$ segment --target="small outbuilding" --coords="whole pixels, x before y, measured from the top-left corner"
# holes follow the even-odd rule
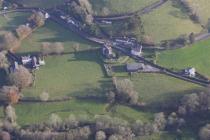
[[[126,67],[127,72],[137,72],[143,70],[145,66],[143,63],[129,63],[131,64],[127,64]]]

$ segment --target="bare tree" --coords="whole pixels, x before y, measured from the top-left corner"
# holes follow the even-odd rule
[[[15,35],[11,32],[7,32],[3,34],[0,38],[1,39],[0,50],[8,50],[12,48],[16,48],[20,46],[20,42]]]
[[[73,46],[74,51],[77,52],[78,52],[80,48],[80,44],[78,43],[74,43]]]
[[[5,117],[4,115],[6,121],[7,121],[13,125],[11,126],[16,126],[17,125],[16,121],[17,117],[15,111],[15,109],[10,105],[9,105],[4,108],[4,113]]]
[[[97,131],[95,136],[95,140],[106,140],[106,135],[104,131]]]
[[[32,75],[29,71],[28,69],[27,69],[23,66],[19,66],[19,67],[14,73],[10,73],[9,78],[9,80],[11,84],[16,86],[21,89],[24,88],[28,87],[32,84],[33,80],[33,76]]]
[[[16,86],[3,86],[0,90],[0,101],[6,104],[15,104],[19,101],[20,97],[19,90]]]
[[[64,49],[64,48],[63,44],[59,42],[56,42],[51,44],[52,52],[58,55],[62,53],[63,53]]]
[[[1,131],[0,134],[0,140],[11,140],[10,134],[9,133],[5,131]]]
[[[88,13],[89,14],[93,14],[92,6],[89,1],[90,0],[79,0],[80,7],[81,6],[84,10],[85,8]]]
[[[53,113],[53,114],[50,115],[48,122],[48,124],[53,126],[54,127],[55,127],[61,123],[62,122],[62,118],[61,120],[60,116],[58,116],[58,115]]]
[[[8,61],[6,55],[6,51],[1,51],[0,54],[0,68],[7,68],[9,66]]]
[[[31,34],[32,30],[29,26],[24,25],[20,25],[15,31],[16,31],[16,33],[20,40],[24,39],[25,38],[29,35]]]
[[[41,97],[39,98],[43,101],[48,101],[49,97],[49,93],[45,92],[42,92],[39,97]]]
[[[210,124],[207,124],[207,125],[201,128],[199,134],[199,136],[201,140],[209,140],[210,138]]]
[[[47,55],[51,54],[52,50],[51,52],[50,45],[50,43],[48,42],[43,42],[41,45],[40,52],[41,50],[42,55]]]
[[[29,21],[34,23],[37,27],[40,27],[44,25],[45,23],[45,17],[43,13],[41,12],[35,12],[30,16],[32,17],[29,17],[28,21],[29,19]]]
[[[43,44],[42,42],[41,49],[42,50],[40,50],[43,55],[56,54],[58,55],[64,52],[64,48],[62,43],[58,42],[53,43],[45,42]]]
[[[115,84],[115,85],[117,92],[117,96],[116,98],[120,101],[126,102],[127,103],[134,104],[138,103],[138,94],[134,89],[133,83],[128,79],[124,79],[120,80],[117,80]]]

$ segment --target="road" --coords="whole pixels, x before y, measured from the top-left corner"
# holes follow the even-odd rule
[[[52,11],[49,10],[44,12],[50,13],[50,19],[56,22],[67,29],[72,31],[76,33],[82,37],[92,42],[94,42],[100,45],[102,45],[106,43],[113,44],[118,44],[114,41],[109,39],[100,38],[92,36],[85,32],[79,25],[79,21],[78,21],[72,17],[71,17],[68,15],[62,15],[65,13],[60,13],[56,11]],[[114,49],[134,59],[134,60],[144,62],[144,63],[149,65],[160,70],[163,73],[170,76],[186,81],[203,86],[205,86],[205,87],[210,85],[210,81],[208,80],[204,80],[186,76],[179,73],[175,72],[171,70],[158,65],[151,62],[142,57],[133,55],[126,49],[124,48],[129,48],[129,46],[122,47],[121,45],[112,45],[113,49]],[[29,10],[29,12],[36,9],[30,9],[32,10],[26,9],[25,9],[26,11]],[[2,14],[10,13],[8,12],[10,11],[1,13]],[[63,16],[67,16],[69,18],[62,18]],[[17,11],[20,12],[25,12],[23,11]],[[72,21],[68,22],[70,18],[70,20]],[[42,9],[41,11],[43,11]]]

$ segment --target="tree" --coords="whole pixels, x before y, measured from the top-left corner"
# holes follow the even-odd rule
[[[0,54],[0,69],[3,68],[7,68],[9,66],[8,61],[6,55],[6,51],[1,51]]]
[[[0,90],[0,98],[1,102],[2,102],[7,105],[8,104],[15,104],[19,101],[20,97],[19,90],[16,86],[3,86]]]
[[[207,125],[201,128],[199,134],[199,136],[201,140],[209,140],[210,138],[210,124],[207,124]]]
[[[80,48],[80,44],[78,43],[74,43],[73,46],[74,51],[77,52],[78,52]]]
[[[32,30],[29,26],[23,25],[21,25],[15,30],[17,35],[20,40],[24,39],[25,38],[29,35],[31,34]]]
[[[97,131],[95,136],[95,140],[106,140],[106,135],[104,131]]]
[[[122,101],[126,103],[133,104],[137,104],[138,102],[138,94],[134,89],[133,83],[128,79],[124,79],[122,80],[117,80],[115,86],[117,93],[116,91],[117,95],[116,96],[117,100]]]
[[[0,131],[0,140],[11,140],[10,134],[8,132],[4,131]]]
[[[30,73],[28,69],[27,69],[23,66],[19,66],[19,68],[14,72],[9,74],[9,80],[11,84],[16,86],[21,89],[28,87],[31,85],[33,81],[33,77],[31,73]]]
[[[79,0],[79,3],[82,8],[87,11],[88,14],[93,14],[92,6],[89,1],[90,0]]]
[[[28,20],[33,23],[38,27],[40,27],[44,25],[45,23],[45,17],[43,13],[41,12],[34,12]]]
[[[187,112],[191,113],[196,112],[199,108],[200,104],[199,100],[199,96],[195,93],[194,94],[186,95],[184,96],[181,102],[182,106],[184,106],[185,107]]]
[[[18,40],[16,36],[11,32],[5,32],[0,38],[1,43],[0,46],[0,50],[8,50],[12,48],[16,48],[20,46],[20,40]]]
[[[40,50],[43,56],[44,55],[54,54],[58,55],[62,53],[63,53],[64,49],[63,44],[59,42],[51,43],[47,42],[43,42],[41,46],[41,49]]]
[[[4,107],[4,114],[5,120],[12,124],[12,126],[16,126],[17,125],[16,121],[17,117],[15,111],[15,110],[11,105],[7,105],[9,106]]]
[[[93,12],[92,7],[88,0],[72,0],[74,1],[70,1],[68,6],[67,9],[70,12],[74,14],[74,16],[83,22],[89,25],[91,25],[93,22],[93,15],[92,17]]]
[[[155,114],[154,119],[153,127],[154,127],[156,132],[158,132],[165,129],[167,121],[163,112]]]
[[[48,122],[48,124],[53,126],[54,127],[55,127],[61,123],[62,122],[62,118],[61,120],[60,116],[58,116],[58,115],[53,113],[53,114],[50,115]]]
[[[110,14],[110,10],[106,7],[103,7],[102,12],[103,15],[106,16]]]
[[[47,55],[51,54],[52,50],[51,52],[50,45],[50,43],[48,42],[43,42],[41,45],[40,50],[42,54],[43,55]]]
[[[59,42],[56,42],[51,44],[52,52],[58,55],[62,53],[63,53],[64,49],[63,44]]]
[[[48,101],[49,97],[49,93],[45,92],[42,92],[39,97],[40,97],[41,101]]]
[[[124,136],[118,135],[114,134],[116,135],[112,135],[107,139],[110,140],[126,140],[122,137]]]

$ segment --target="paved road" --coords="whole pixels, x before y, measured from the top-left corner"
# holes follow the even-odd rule
[[[210,81],[208,80],[203,80],[186,76],[180,74],[171,70],[155,64],[149,61],[142,57],[132,55],[131,53],[121,46],[113,45],[112,47],[118,51],[125,54],[126,55],[138,61],[144,62],[144,63],[149,65],[153,67],[158,69],[165,74],[179,79],[183,80],[200,85],[205,87],[210,85]],[[105,39],[92,36],[85,32],[79,27],[71,23],[69,23],[64,19],[61,18],[61,15],[55,15],[55,13],[50,11],[46,11],[46,12],[50,12],[51,17],[50,19],[56,22],[67,29],[72,31],[78,34],[82,37],[88,40],[96,43],[101,45],[107,43],[114,44],[116,43],[112,40]],[[15,11],[18,12],[25,12],[23,11]],[[5,14],[5,12],[4,12],[0,14]],[[32,11],[30,10],[28,11],[30,12]],[[28,10],[28,9],[26,10],[27,12]],[[34,10],[33,8],[32,10]]]

